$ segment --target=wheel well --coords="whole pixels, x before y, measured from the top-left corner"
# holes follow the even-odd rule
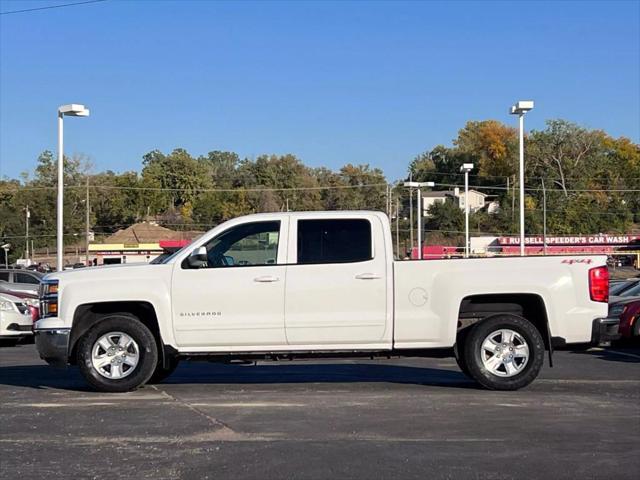
[[[458,335],[464,335],[465,330],[472,325],[492,315],[507,313],[523,317],[529,321],[538,329],[544,340],[546,349],[550,348],[548,317],[544,301],[539,295],[533,294],[484,294],[465,297],[461,303],[458,318]]]
[[[69,359],[70,363],[75,364],[78,341],[93,325],[100,321],[101,317],[106,314],[127,312],[134,315],[151,331],[155,338],[158,349],[159,360],[164,362],[164,345],[161,338],[157,316],[154,308],[149,302],[139,301],[125,301],[123,302],[99,302],[80,305],[76,310],[74,314],[69,346]]]

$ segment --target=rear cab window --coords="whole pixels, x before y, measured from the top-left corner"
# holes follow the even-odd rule
[[[304,220],[297,220],[297,264],[321,264],[362,262],[373,259],[372,238],[372,230],[370,221],[366,219],[312,219]]]

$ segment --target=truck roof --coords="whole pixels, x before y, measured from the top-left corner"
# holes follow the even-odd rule
[[[333,211],[302,211],[280,212],[256,213],[233,218],[233,220],[251,217],[263,217],[284,216],[307,217],[335,217],[346,216],[344,217],[370,215],[387,218],[387,216],[384,212],[367,210],[337,210]]]

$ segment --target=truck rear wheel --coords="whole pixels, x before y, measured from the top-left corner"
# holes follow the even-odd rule
[[[517,390],[530,384],[538,375],[543,365],[545,348],[543,339],[540,333],[532,323],[525,319],[516,315],[500,314],[488,318],[474,325],[467,335],[463,346],[465,363],[470,376],[485,388],[495,390]]]
[[[158,361],[158,353],[154,336],[145,325],[133,315],[127,313],[107,314],[86,333],[80,339],[77,351],[77,363],[83,376],[88,383],[98,391],[109,392],[123,392],[133,390],[147,382],[154,372]]]

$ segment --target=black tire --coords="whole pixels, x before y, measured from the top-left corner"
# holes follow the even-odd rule
[[[544,361],[545,348],[542,336],[536,327],[526,319],[515,315],[507,314],[500,314],[488,318],[474,325],[467,335],[464,345],[464,356],[470,376],[485,388],[493,390],[518,390],[528,385],[538,376]],[[485,367],[482,358],[483,351],[482,344],[489,335],[501,329],[509,329],[521,335],[529,349],[529,356],[521,371],[509,377],[505,377],[494,374]]]
[[[155,369],[158,362],[158,352],[155,338],[148,328],[134,315],[127,313],[106,314],[80,338],[77,350],[77,363],[84,378],[96,390],[104,392],[124,392],[133,390],[143,385],[149,380]],[[139,356],[138,362],[131,373],[120,379],[109,379],[100,374],[92,364],[92,353],[94,345],[98,339],[109,332],[122,332],[129,336],[138,344]]]
[[[149,384],[155,384],[163,382],[167,378],[175,371],[179,363],[178,357],[174,356],[169,356],[168,360],[169,367],[165,368],[160,360],[151,377],[147,382]]]

